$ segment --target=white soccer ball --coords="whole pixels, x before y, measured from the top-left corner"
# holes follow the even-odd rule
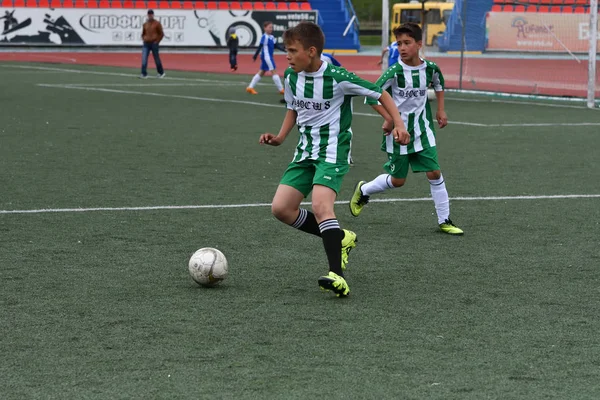
[[[214,286],[225,279],[228,274],[228,263],[223,253],[217,249],[208,247],[197,250],[191,257],[188,264],[188,270],[193,280],[197,283],[203,286]]]

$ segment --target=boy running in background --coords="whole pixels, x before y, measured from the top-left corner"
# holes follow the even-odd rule
[[[321,60],[326,62],[332,65],[337,67],[341,66],[341,64],[338,60],[334,58],[334,53],[327,53],[323,52],[321,55]]]
[[[365,96],[380,101],[389,118],[395,125],[390,131],[392,139],[407,144],[410,138],[391,96],[379,87],[340,67],[335,67],[320,59],[324,43],[324,36],[319,26],[311,22],[302,22],[284,33],[288,61],[290,66],[285,72],[285,96],[287,111],[278,135],[267,133],[260,136],[259,143],[274,146],[280,146],[296,124],[299,128],[300,136],[293,159],[284,173],[272,202],[272,213],[280,221],[302,231],[322,238],[329,265],[329,274],[318,278],[318,284],[322,289],[334,292],[338,297],[348,295],[350,291],[343,274],[348,262],[348,252],[356,246],[356,233],[341,229],[334,213],[334,203],[341,186],[344,175],[348,172],[348,157],[352,139],[351,121],[352,117],[351,96]],[[301,201],[312,192],[312,212],[300,207]]]
[[[415,172],[425,172],[430,184],[430,188],[438,219],[439,227],[442,232],[453,235],[462,235],[463,231],[450,220],[449,198],[438,162],[434,123],[428,99],[427,89],[432,85],[436,93],[437,103],[436,119],[441,130],[449,123],[444,108],[444,79],[440,69],[435,63],[420,58],[419,51],[422,46],[422,30],[416,23],[407,23],[395,29],[394,33],[398,39],[398,47],[401,60],[392,66],[377,80],[377,84],[392,95],[410,135],[410,143],[403,145],[395,143],[384,136],[382,148],[388,155],[388,161],[384,166],[385,174],[380,175],[370,182],[360,181],[356,186],[350,205],[351,214],[357,217],[368,202],[371,195],[404,185],[410,167]],[[384,130],[391,130],[391,117],[385,109],[372,99],[365,99],[385,119]]]
[[[253,57],[254,62],[260,53],[261,59],[261,66],[257,74],[254,76],[246,90],[249,93],[255,95],[259,93],[254,88],[256,85],[266,72],[271,72],[273,80],[278,90],[282,95],[284,93],[282,83],[279,76],[276,71],[276,67],[273,56],[275,47],[282,51],[286,51],[284,47],[276,43],[276,38],[272,35],[273,25],[271,21],[265,21],[263,25],[264,33],[261,38],[259,46]]]
[[[382,51],[381,56],[381,58],[377,64],[378,65],[382,65],[385,54],[388,53],[388,67],[390,67],[394,64],[398,62],[399,56],[398,43],[397,41],[392,43]],[[398,40],[397,36],[395,40]]]

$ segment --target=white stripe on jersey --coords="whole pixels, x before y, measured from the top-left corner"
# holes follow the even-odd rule
[[[385,135],[386,145],[386,152],[389,153],[394,153],[394,141],[392,137],[392,135],[387,135],[386,137]],[[406,147],[405,145],[404,147]]]
[[[415,152],[423,151],[423,146],[421,136],[424,132],[421,131],[420,122],[424,116],[425,110],[425,102],[422,102],[414,112],[415,113],[414,120],[414,126],[415,138],[413,143]],[[426,78],[425,69],[420,69],[416,71],[414,70],[411,71],[411,77],[410,86],[414,88],[412,77],[413,73],[417,72],[419,76],[419,87],[424,86],[426,82]]]
[[[328,145],[326,151],[326,157],[325,162],[336,163],[337,157],[338,143],[338,139],[340,131],[340,123],[336,124],[329,125],[329,134]],[[341,110],[339,113],[341,118]]]
[[[274,70],[275,68],[273,64],[273,63],[272,59],[268,56],[266,56],[264,60],[267,65],[269,68],[269,70]]]
[[[408,89],[413,88],[413,84],[412,75],[413,69],[403,68],[403,72],[405,83],[405,88]],[[409,129],[408,116],[409,112],[402,112],[401,115],[406,128]],[[400,155],[404,155],[408,154],[408,145],[400,145]],[[419,144],[420,146],[420,141]]]
[[[306,159],[309,155],[307,151],[306,150],[308,143],[308,142],[305,135],[304,136],[305,128],[306,127],[301,127],[300,126],[299,131],[301,133],[300,138],[300,148],[302,151],[301,157]],[[297,148],[294,155],[294,159],[298,153],[298,149]]]
[[[271,55],[269,46],[270,40],[271,42],[272,35],[263,34],[263,47],[261,57],[262,61],[266,63],[270,70],[274,69],[273,61]]]
[[[435,136],[430,124],[427,118],[426,111],[426,106],[427,102],[426,101],[422,103],[420,108],[422,115],[422,119],[423,119],[427,137],[430,147],[435,147]],[[427,81],[426,68],[424,68],[419,70],[420,76],[420,87],[426,87]],[[414,149],[417,151],[419,150]]]

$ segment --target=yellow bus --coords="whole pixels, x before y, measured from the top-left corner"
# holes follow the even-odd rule
[[[426,26],[425,30],[426,32],[425,45],[430,46],[437,45],[438,37],[446,30],[446,24],[449,19],[455,3],[437,2],[431,2],[427,1],[424,6]],[[392,33],[393,29],[402,24],[408,22],[414,22],[422,26],[421,22],[423,10],[422,3],[417,1],[409,3],[398,3],[393,5],[391,26],[390,33],[390,42],[396,41]]]

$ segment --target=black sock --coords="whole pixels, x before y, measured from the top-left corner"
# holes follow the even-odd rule
[[[325,250],[328,260],[330,270],[340,276],[344,276],[341,268],[342,260],[341,254],[342,240],[344,236],[344,232],[340,228],[337,219],[330,219],[324,221],[319,224],[319,227]]]
[[[319,226],[313,213],[304,209],[300,209],[300,212],[295,222],[291,226],[295,228],[305,232],[311,234],[321,237],[321,232]]]

